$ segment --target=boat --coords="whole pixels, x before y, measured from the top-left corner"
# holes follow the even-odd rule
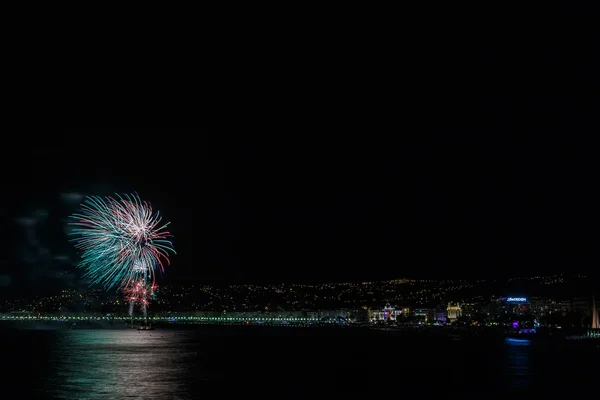
[[[156,327],[148,326],[141,326],[137,327],[138,332],[139,331],[144,330],[154,330],[155,328]]]

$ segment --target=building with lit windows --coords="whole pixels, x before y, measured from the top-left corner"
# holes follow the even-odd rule
[[[447,321],[447,309],[443,304],[439,304],[433,311],[433,322],[446,323]]]
[[[548,298],[538,297],[533,297],[530,301],[530,309],[532,314],[536,317],[542,317],[551,315],[556,313],[560,311],[560,304],[553,300]]]
[[[451,322],[455,321],[456,320],[462,316],[462,310],[459,303],[458,303],[454,305],[450,303],[449,303],[447,307],[447,319]]]
[[[530,305],[528,297],[514,297],[508,296],[510,297],[505,297],[501,299],[505,313],[517,315],[523,315],[527,314],[530,310]]]
[[[478,308],[476,304],[472,303],[462,303],[461,305],[462,315],[467,317],[471,317],[475,315],[478,311]]]
[[[402,310],[391,307],[388,302],[385,307],[381,310],[370,310],[370,321],[374,322],[381,321],[396,321],[399,316],[402,315]]]
[[[431,311],[428,309],[420,308],[414,310],[413,314],[415,321],[420,322],[428,322],[431,318]]]
[[[579,297],[581,298],[576,298],[572,299],[571,303],[571,307],[572,311],[584,316],[589,316],[593,313],[590,307],[591,303],[590,302],[589,297]]]
[[[565,316],[571,312],[572,310],[572,305],[570,300],[564,300],[560,302],[560,310],[562,315]]]

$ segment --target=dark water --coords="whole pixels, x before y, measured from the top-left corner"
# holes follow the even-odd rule
[[[391,332],[370,332],[350,330],[217,327],[206,327],[195,331],[159,330],[144,332],[133,330],[79,330],[65,331],[1,330],[3,366],[3,393],[14,393],[4,398],[118,399],[126,398],[180,399],[213,397],[226,398],[234,392],[251,397],[265,395],[284,398],[310,395],[332,398],[354,396],[367,398],[416,392],[426,396],[433,393],[494,393],[504,391],[527,390],[533,393],[570,394],[591,393],[599,378],[599,349],[594,345],[574,345],[499,339],[481,339],[474,341],[454,341],[448,338],[417,338]]]

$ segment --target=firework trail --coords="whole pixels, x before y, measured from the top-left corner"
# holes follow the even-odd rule
[[[157,289],[157,285],[153,284],[149,284],[142,280],[136,281],[138,282],[133,282],[128,286],[123,289],[123,291],[125,294],[125,299],[131,303],[129,304],[138,304],[141,306],[148,306],[150,301],[153,297]]]
[[[90,284],[102,284],[106,289],[121,288],[129,305],[128,315],[132,318],[135,305],[139,305],[146,319],[149,303],[156,291],[155,274],[164,272],[164,266],[169,264],[169,252],[176,254],[169,239],[170,235],[165,229],[169,223],[162,224],[159,213],[153,213],[149,203],[141,201],[137,195],[117,195],[117,198],[92,196],[86,198],[79,212],[70,216],[69,224],[74,228],[69,234],[74,245],[81,253],[80,267],[85,269],[84,277],[90,280]]]
[[[150,301],[155,295],[157,287],[154,283],[150,284],[142,279],[135,282],[130,282],[129,285],[122,289],[125,294],[125,300],[129,302],[129,316],[132,317],[133,313],[134,305],[139,305],[143,313],[145,319],[147,316],[147,309],[150,303]]]
[[[165,229],[169,223],[161,224],[160,213],[153,213],[150,204],[142,200],[136,195],[117,195],[117,198],[109,197],[102,198],[97,196],[87,197],[81,207],[80,212],[72,215],[69,222],[73,229],[69,234],[76,247],[81,253],[80,267],[85,269],[84,277],[88,278],[92,284],[102,284],[106,289],[123,288],[140,279],[154,283],[156,272],[160,273],[164,272],[164,266],[169,264],[168,253],[176,254],[169,239],[170,235]]]

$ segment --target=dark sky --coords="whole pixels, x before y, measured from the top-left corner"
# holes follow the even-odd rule
[[[372,9],[311,9],[280,1],[274,8],[254,10],[237,7],[201,13],[201,18],[178,10],[110,10],[45,9],[25,15],[29,24],[47,23],[45,34],[24,36],[17,63],[23,77],[54,89],[89,90],[65,103],[46,103],[83,119],[81,125],[120,125],[120,118],[131,117],[124,126],[151,125],[159,118],[161,129],[25,129],[12,136],[26,140],[5,150],[2,213],[7,250],[2,253],[1,282],[35,287],[60,275],[75,257],[64,236],[64,218],[76,208],[79,195],[137,191],[171,221],[178,253],[164,281],[355,280],[403,277],[466,277],[598,270],[598,244],[598,69],[591,59],[599,50],[591,29],[593,11],[582,7],[511,10],[504,2],[490,2],[485,9],[376,10]],[[240,225],[244,224],[244,264],[240,260]],[[200,127],[186,131],[168,127],[178,125]],[[102,34],[106,21],[111,21],[111,35]],[[32,92],[19,90],[26,101]]]

